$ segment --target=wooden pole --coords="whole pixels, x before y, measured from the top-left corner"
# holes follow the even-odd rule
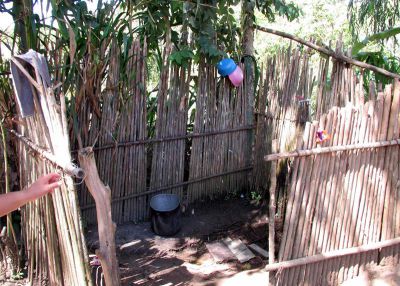
[[[268,272],[275,271],[301,266],[308,264],[315,263],[323,261],[334,258],[337,258],[350,255],[364,253],[370,251],[392,246],[400,244],[400,237],[388,240],[355,247],[337,250],[332,251],[319,254],[311,256],[304,257],[297,259],[267,265],[263,270]]]
[[[269,216],[269,220],[268,224],[269,232],[269,264],[271,264],[275,263],[275,219],[276,203],[275,199],[276,181],[276,161],[273,161],[271,165],[271,170],[270,174],[271,178],[270,189],[270,193]],[[276,152],[277,148],[277,139],[272,140],[272,152]]]
[[[75,166],[72,163],[68,162],[61,162],[58,158],[58,157],[51,153],[43,149],[33,142],[24,136],[20,134],[14,130],[10,129],[6,129],[15,136],[22,142],[32,150],[39,154],[40,156],[61,168],[66,174],[73,176],[79,179],[83,179],[85,175],[84,171],[82,169]]]
[[[116,257],[115,234],[116,226],[112,220],[111,209],[111,191],[109,187],[104,185],[100,180],[92,148],[88,147],[80,150],[78,155],[79,161],[86,173],[85,180],[86,185],[89,191],[95,200],[97,216],[100,247],[101,248],[95,251],[101,263],[105,280],[107,286],[115,286],[120,285],[119,265]]]
[[[270,193],[269,216],[268,227],[269,231],[269,264],[275,263],[275,221],[276,203],[275,199],[276,183],[276,165],[278,164],[274,160],[271,164],[271,168],[270,175],[271,179],[270,186]],[[275,275],[271,274],[269,278],[269,285],[276,285]],[[277,146],[278,142],[276,138],[272,142],[272,152],[277,152]]]
[[[306,150],[298,150],[290,152],[279,153],[275,154],[271,154],[264,157],[265,161],[271,161],[283,159],[288,158],[308,156],[329,153],[337,152],[354,150],[363,149],[378,148],[391,146],[400,145],[400,139],[394,139],[394,140],[364,143],[355,144],[339,146],[325,147],[317,148]]]
[[[305,40],[293,35],[287,33],[272,29],[256,25],[255,28],[261,31],[273,34],[293,40],[309,47],[331,57],[336,59],[359,67],[368,69],[386,76],[393,78],[400,78],[400,75],[393,73],[381,68],[359,61],[346,56],[342,54],[335,53],[335,52],[327,48],[319,46],[311,42]]]

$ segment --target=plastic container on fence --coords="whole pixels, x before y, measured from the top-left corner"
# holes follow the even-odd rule
[[[231,74],[235,70],[237,66],[235,62],[231,59],[229,58],[225,58],[218,63],[217,66],[218,73],[222,76],[227,76]]]
[[[243,73],[240,67],[238,65],[235,70],[229,75],[229,78],[232,84],[237,87],[242,83],[243,79]]]
[[[154,233],[163,236],[171,236],[177,233],[181,228],[181,216],[180,199],[178,195],[172,194],[158,194],[160,195],[153,196],[150,201],[151,219],[151,226]]]

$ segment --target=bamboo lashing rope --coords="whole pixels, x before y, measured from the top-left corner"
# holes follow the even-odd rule
[[[286,261],[268,265],[264,269],[264,271],[274,271],[286,269],[300,266],[312,263],[315,263],[323,261],[334,258],[337,258],[354,254],[358,254],[387,247],[394,246],[400,244],[400,237],[395,238],[379,242],[372,243],[365,245],[343,249],[336,250],[323,253],[311,256],[304,257],[297,259]]]
[[[50,162],[56,165],[61,169],[67,174],[79,179],[83,179],[85,175],[84,171],[70,162],[60,162],[55,155],[48,151],[44,150],[40,147],[24,136],[20,134],[14,130],[10,129],[6,129],[15,136],[27,146],[32,150],[39,154],[41,157]]]
[[[308,156],[315,155],[345,151],[364,149],[378,148],[391,146],[400,145],[400,139],[394,139],[394,140],[365,143],[353,144],[349,145],[326,147],[321,147],[308,150],[295,150],[297,151],[279,153],[266,155],[264,158],[265,161],[271,161],[289,158]]]

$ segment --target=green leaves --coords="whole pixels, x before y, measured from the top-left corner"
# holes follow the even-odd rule
[[[257,8],[266,16],[269,21],[274,22],[276,14],[280,16],[285,16],[289,21],[293,21],[294,20],[300,16],[301,11],[297,5],[292,2],[291,1],[288,5],[284,0],[257,0],[256,3]]]
[[[175,51],[170,54],[169,59],[171,62],[172,63],[185,68],[188,68],[191,60],[194,58],[194,53],[187,47],[182,49],[179,51]]]
[[[399,0],[360,0],[358,1],[350,1],[348,11],[351,31],[355,39],[360,33],[373,34],[378,33],[391,28],[397,25],[400,19],[400,15]]]

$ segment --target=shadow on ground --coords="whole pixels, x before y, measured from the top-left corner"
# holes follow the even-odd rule
[[[233,239],[239,238],[246,244],[256,243],[267,250],[268,226],[265,208],[256,205],[245,199],[233,199],[229,200],[216,201],[190,206],[187,211],[182,217],[182,230],[173,237],[166,238],[155,235],[152,231],[149,223],[135,224],[131,223],[118,226],[116,236],[116,241],[120,266],[122,285],[197,285],[208,286],[227,285],[227,278],[235,276],[244,277],[260,276],[257,270],[267,264],[265,258],[258,256],[247,262],[242,264],[236,260],[216,263],[206,248],[205,243],[214,241],[229,237]],[[93,229],[88,231],[87,238],[89,249],[93,253],[98,245],[97,231]],[[243,271],[242,275],[236,274]]]

